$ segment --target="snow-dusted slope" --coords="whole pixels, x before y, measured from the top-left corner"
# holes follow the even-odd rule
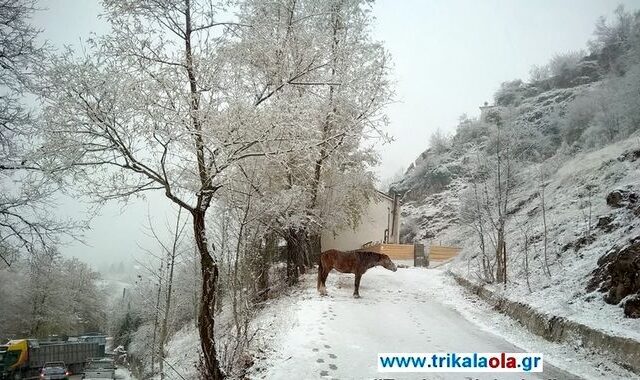
[[[597,260],[615,246],[624,244],[632,237],[640,235],[640,219],[630,210],[624,208],[614,209],[606,205],[606,195],[615,189],[640,190],[640,159],[636,159],[640,144],[640,137],[636,136],[592,152],[578,154],[571,158],[556,156],[543,164],[549,173],[545,184],[545,198],[548,228],[548,254],[551,266],[551,277],[545,275],[542,269],[543,257],[543,228],[540,196],[539,165],[527,167],[520,175],[520,184],[516,190],[512,204],[512,214],[508,222],[509,280],[506,290],[501,290],[508,298],[528,303],[540,310],[565,317],[618,335],[631,337],[640,340],[640,320],[624,318],[620,306],[605,304],[600,293],[588,293],[585,289],[591,273],[597,266]],[[403,229],[425,244],[440,242],[464,247],[460,257],[448,266],[455,271],[472,280],[477,280],[478,255],[480,251],[477,235],[470,227],[460,224],[456,216],[456,207],[460,205],[460,195],[466,186],[464,178],[457,178],[442,191],[405,204],[403,210],[407,225]],[[530,271],[528,287],[524,268],[524,230],[528,234]],[[592,238],[586,238],[590,230]]]

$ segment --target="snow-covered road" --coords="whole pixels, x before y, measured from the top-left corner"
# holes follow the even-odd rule
[[[445,301],[447,288],[442,284],[446,275],[441,271],[416,268],[401,268],[395,273],[379,268],[373,268],[363,276],[360,289],[361,299],[352,298],[353,276],[331,272],[327,284],[329,297],[320,297],[316,292],[312,276],[305,277],[305,289],[293,299],[293,304],[282,303],[288,307],[273,308],[272,312],[279,314],[277,319],[286,321],[270,328],[273,351],[254,368],[253,375],[258,378],[273,379],[358,378],[433,379],[495,379],[548,378],[569,379],[577,378],[544,362],[544,374],[420,373],[377,373],[377,354],[383,352],[522,352],[526,351],[466,319],[452,306]]]
[[[117,370],[116,368],[115,379],[118,380],[136,380],[126,368],[118,368]],[[69,380],[79,380],[83,379],[83,377],[80,373],[79,375],[74,375],[69,377]]]

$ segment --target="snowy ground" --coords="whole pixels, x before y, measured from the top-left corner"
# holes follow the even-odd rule
[[[560,379],[585,378],[630,378],[631,374],[616,366],[577,352],[572,348],[550,343],[528,333],[510,319],[492,310],[473,296],[466,295],[444,271],[436,269],[406,268],[393,273],[380,268],[375,268],[364,274],[360,290],[362,299],[352,299],[353,275],[330,273],[328,283],[329,298],[316,295],[313,275],[306,276],[299,292],[279,299],[265,309],[257,321],[263,332],[261,346],[270,347],[258,353],[265,359],[257,361],[252,369],[251,377],[259,379],[322,378],[337,378],[341,379],[393,377],[399,379],[462,379],[468,375],[480,379],[496,378],[496,374],[382,374],[377,372],[376,355],[381,352],[540,352],[545,355],[544,374],[513,375],[499,374],[499,379],[522,378],[556,378]]]
[[[136,378],[132,376],[130,372],[125,368],[120,368],[116,369],[116,380],[136,380]],[[80,380],[82,379],[82,375],[75,375],[70,377],[70,380]]]
[[[125,368],[118,368],[116,371],[116,379],[119,380],[136,380],[136,378]]]

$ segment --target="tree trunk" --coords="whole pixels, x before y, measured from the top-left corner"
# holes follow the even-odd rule
[[[296,260],[298,245],[295,241],[295,236],[291,235],[295,233],[290,229],[286,235],[287,253],[286,271],[287,279],[287,284],[291,286],[298,283],[298,269],[296,264],[297,258]]]
[[[224,379],[225,376],[220,367],[215,346],[215,317],[216,289],[218,277],[218,267],[209,250],[206,236],[205,223],[205,212],[199,209],[194,209],[193,214],[194,236],[200,255],[202,282],[202,286],[199,315],[199,332],[203,357],[203,379],[208,380],[215,380]]]
[[[168,262],[169,269],[168,280],[166,284],[166,293],[164,309],[164,314],[161,326],[158,351],[159,355],[159,371],[161,380],[165,380],[164,369],[165,349],[165,345],[168,335],[168,323],[171,306],[171,302],[173,286],[173,282],[175,263],[178,247],[178,242],[180,238],[180,218],[182,209],[180,209],[176,223],[176,227],[174,233],[172,248],[171,252],[169,253]]]
[[[160,303],[161,299],[162,284],[164,263],[162,259],[161,263],[158,278],[157,295],[154,313],[154,326],[152,338],[152,344],[151,367],[151,371],[152,375],[155,375],[155,360],[158,353],[156,350],[157,334],[159,318]]]
[[[311,267],[318,262],[321,251],[321,234],[312,234],[309,238],[309,259],[308,266]]]
[[[507,259],[506,240],[505,242],[503,238],[502,249],[502,255],[503,272],[502,279],[504,284],[508,283],[507,282]]]
[[[487,256],[483,222],[482,215],[480,198],[479,198],[476,181],[474,179],[473,183],[475,208],[477,225],[477,230],[479,237],[482,256],[482,261],[483,273],[484,281],[493,282],[493,275],[489,257]]]
[[[198,281],[198,277],[199,271],[198,264],[199,252],[197,246],[193,246],[194,250],[193,265],[194,263],[193,272],[194,283],[193,290],[193,305],[194,309],[193,312],[193,316],[195,323],[195,328],[198,329],[199,323],[198,324],[199,309],[199,305],[200,295],[198,289],[200,284]]]
[[[260,250],[260,256],[258,261],[255,276],[256,274],[256,301],[260,302],[268,299],[269,287],[269,272],[272,260],[277,252],[277,236],[273,233],[268,233],[265,237],[265,248]]]
[[[505,250],[504,233],[504,229],[499,225],[498,232],[496,248],[496,279],[498,283],[505,283],[506,279],[505,274],[506,270],[505,266],[506,266],[504,251]]]
[[[544,173],[541,167],[541,185],[540,196],[542,212],[543,226],[543,247],[544,269],[544,273],[549,277],[551,277],[548,256],[548,233],[546,215],[545,192]]]
[[[307,265],[310,261],[309,256],[306,231],[302,229],[289,229],[286,234],[287,252],[287,281],[290,286],[298,283],[298,276],[306,272]]]
[[[529,239],[527,234],[523,232],[524,236],[524,263],[525,277],[528,290],[531,294],[532,289],[531,288],[529,276],[529,252],[528,248],[529,244]]]

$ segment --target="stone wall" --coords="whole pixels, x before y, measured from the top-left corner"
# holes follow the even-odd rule
[[[496,295],[491,290],[473,283],[458,275],[450,273],[458,283],[490,304],[497,310],[516,320],[533,333],[553,342],[564,342],[575,344],[609,358],[626,369],[640,375],[640,342],[633,339],[610,335],[606,333],[567,319],[563,317],[549,315],[538,311],[523,303],[512,301]]]

